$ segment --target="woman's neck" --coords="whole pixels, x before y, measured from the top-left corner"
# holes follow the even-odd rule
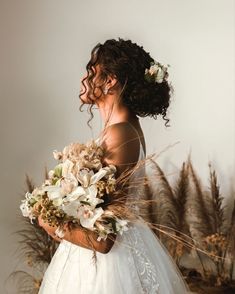
[[[106,97],[105,99],[105,103],[104,101],[100,101],[98,105],[97,103],[100,113],[100,114],[105,126],[106,126],[124,121],[134,121],[138,120],[137,116],[130,111],[127,106],[126,106],[118,99],[112,96],[110,97]]]

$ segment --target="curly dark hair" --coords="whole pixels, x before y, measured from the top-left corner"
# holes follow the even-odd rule
[[[108,75],[115,75],[122,88],[121,98],[124,104],[135,114],[141,117],[150,116],[157,120],[157,115],[161,115],[165,121],[165,126],[168,126],[169,119],[166,118],[166,112],[170,102],[171,94],[173,90],[172,86],[168,83],[166,79],[161,83],[151,83],[145,79],[145,69],[150,67],[151,63],[155,60],[143,48],[130,40],[125,40],[119,37],[118,40],[112,39],[106,40],[103,44],[99,43],[92,49],[90,61],[86,64],[87,76],[86,78],[89,86],[87,97],[90,101],[89,110],[91,116],[88,122],[89,123],[93,117],[92,108],[94,104],[92,97],[94,97],[94,90],[98,87],[93,83],[93,79],[96,74],[95,66],[100,64],[101,71],[100,78],[105,81],[106,81]],[[82,81],[85,91],[79,95],[82,102],[81,96],[87,91],[84,81]],[[82,111],[83,102],[79,108],[80,111]],[[102,87],[98,86],[99,90],[103,92]]]

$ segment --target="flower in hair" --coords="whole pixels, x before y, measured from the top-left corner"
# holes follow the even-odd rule
[[[145,71],[145,79],[149,82],[158,83],[162,83],[163,81],[163,80],[167,79],[168,75],[168,72],[167,72],[169,65],[165,66],[158,62],[154,61],[150,63],[150,68],[146,68]]]

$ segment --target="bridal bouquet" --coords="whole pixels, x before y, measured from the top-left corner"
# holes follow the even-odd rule
[[[20,206],[23,216],[28,217],[32,223],[39,215],[52,226],[58,226],[56,233],[59,237],[63,237],[63,232],[62,228],[64,224],[73,224],[98,233],[98,241],[107,238],[108,234],[113,233],[115,234],[120,233],[128,229],[128,220],[120,217],[107,205],[111,202],[112,196],[116,189],[116,180],[115,176],[116,168],[114,165],[106,165],[103,161],[104,150],[94,139],[85,144],[75,143],[65,146],[62,152],[54,150],[53,154],[58,163],[54,168],[48,172],[45,180],[41,186],[34,189],[32,193],[26,192],[25,197]]]

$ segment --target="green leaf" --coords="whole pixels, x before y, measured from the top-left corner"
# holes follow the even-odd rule
[[[154,75],[146,74],[145,75],[145,80],[150,83],[153,83],[155,80]]]
[[[58,178],[62,177],[62,166],[61,165],[57,165],[54,170],[54,176]]]
[[[29,203],[32,207],[37,201],[33,198],[32,198],[29,200]]]
[[[80,201],[80,203],[87,205],[91,206],[89,205],[92,205],[87,201],[82,201],[84,200]]]
[[[117,233],[116,220],[112,218],[109,218],[109,220],[115,233]]]

